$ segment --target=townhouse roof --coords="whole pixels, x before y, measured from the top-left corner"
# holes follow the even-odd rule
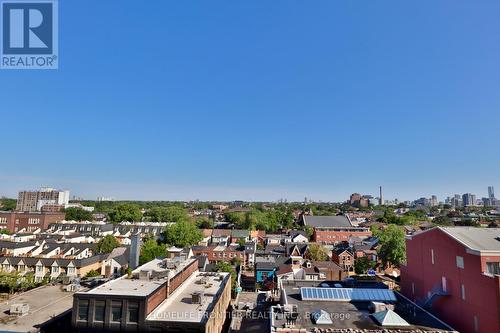
[[[231,235],[231,230],[229,229],[213,229],[212,236],[213,237],[227,237]]]
[[[3,240],[4,241],[0,241],[0,249],[14,249],[30,247],[34,247],[38,245],[38,244],[36,241],[20,242],[7,241]]]
[[[306,226],[315,227],[354,227],[350,221],[347,216],[341,215],[336,216],[303,216],[303,221]]]
[[[235,229],[231,231],[231,236],[237,238],[248,238],[250,233],[249,230],[241,230]]]

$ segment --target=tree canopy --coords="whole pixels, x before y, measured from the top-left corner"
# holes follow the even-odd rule
[[[313,260],[318,261],[324,261],[328,260],[328,255],[327,251],[324,246],[323,246],[319,244],[311,244],[308,249],[310,258]]]
[[[81,208],[75,207],[70,207],[66,209],[65,210],[65,220],[70,221],[91,221],[92,219],[92,213]]]
[[[133,222],[142,220],[142,214],[140,209],[138,205],[126,203],[125,204],[121,204],[117,206],[108,214],[110,221],[117,223],[124,221]]]
[[[178,247],[184,247],[191,246],[196,244],[202,240],[202,234],[193,222],[181,221],[166,227],[163,235],[163,239],[166,244],[172,245]]]
[[[10,211],[15,210],[17,202],[17,200],[16,199],[2,198],[0,200],[0,210],[6,211]]]
[[[166,253],[166,249],[165,244],[160,244],[155,240],[152,239],[145,241],[141,248],[141,250],[139,260],[139,264],[142,265],[158,257],[164,257]]]
[[[376,263],[365,256],[365,257],[356,258],[354,267],[355,269],[355,273],[358,274],[366,274],[368,270],[375,267]]]
[[[146,219],[152,222],[174,222],[174,223],[182,221],[189,221],[190,218],[185,208],[177,205],[165,207],[157,206],[159,207],[153,207],[147,211],[146,211],[145,215]]]
[[[405,234],[402,228],[395,225],[389,225],[386,229],[380,231],[379,238],[381,246],[378,253],[383,264],[385,268],[390,264],[391,264],[397,267],[406,260],[406,253]]]
[[[107,235],[101,239],[97,244],[97,248],[96,249],[98,253],[108,253],[112,252],[114,248],[120,247],[120,243],[118,241],[114,236],[110,235]]]

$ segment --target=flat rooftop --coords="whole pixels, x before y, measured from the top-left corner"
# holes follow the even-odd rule
[[[168,268],[164,265],[165,261],[161,259],[155,259],[139,267],[132,272],[134,278],[130,278],[126,275],[110,281],[87,292],[85,294],[100,295],[126,295],[144,297],[151,294],[173,277],[180,271],[197,259],[187,259],[183,261],[174,260],[171,262],[176,263],[176,267]],[[142,271],[150,271],[153,279],[147,280],[142,280],[136,277]]]
[[[402,332],[419,330],[423,331],[446,332],[452,331],[451,328],[428,313],[419,308],[412,306],[413,303],[396,292],[395,293],[397,301],[387,303],[394,305],[394,311],[402,318],[410,324],[410,326],[399,327],[381,326],[374,320],[368,308],[370,302],[364,301],[330,301],[302,300],[300,289],[302,287],[310,287],[311,283],[302,284],[299,282],[295,284],[286,284],[283,286],[287,296],[287,300],[288,304],[297,306],[297,311],[298,315],[295,321],[294,329],[305,329],[310,332],[320,329],[331,329],[340,330],[344,329],[365,330],[398,330]],[[321,324],[315,324],[311,318],[311,314],[318,310],[324,310],[329,314],[333,323],[329,325]],[[275,312],[272,319],[274,322],[273,328],[284,328],[288,320],[283,316],[283,312],[274,307]],[[318,287],[322,286],[318,283]]]
[[[147,316],[146,320],[151,321],[167,321],[194,322],[198,323],[208,316],[210,312],[212,303],[218,299],[220,294],[229,280],[230,273],[220,272],[218,273],[194,273],[165,300],[154,310]],[[201,295],[201,304],[193,303],[192,299],[192,295],[197,293]]]
[[[0,303],[0,331],[25,332],[37,332],[40,325],[65,312],[71,309],[73,304],[73,292],[62,291],[60,285],[53,286],[47,285],[17,295],[10,299]],[[29,313],[21,317],[9,314],[10,304],[27,303],[29,306]]]

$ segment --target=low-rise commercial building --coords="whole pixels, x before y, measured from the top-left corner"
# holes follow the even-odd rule
[[[122,332],[126,331],[167,332],[195,332],[218,333],[222,331],[222,327],[226,319],[226,311],[229,305],[231,294],[231,278],[229,273],[202,273],[198,271],[198,261],[194,258],[185,259],[179,258],[156,259],[134,270],[131,275],[118,278],[87,292],[75,293],[74,298],[72,324],[74,332],[101,332],[105,331]]]

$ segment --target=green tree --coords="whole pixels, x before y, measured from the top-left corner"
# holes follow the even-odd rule
[[[385,268],[390,264],[391,264],[397,267],[406,260],[405,234],[401,227],[394,225],[389,225],[386,229],[382,231],[379,238],[381,246],[378,252],[378,254],[383,264]]]
[[[237,286],[237,274],[235,268],[230,264],[226,262],[221,261],[217,263],[215,267],[215,271],[220,272],[226,272],[231,274],[231,283],[232,291],[234,292]]]
[[[117,206],[108,214],[111,221],[116,223],[124,221],[132,222],[137,221],[142,221],[142,214],[139,206],[135,204],[125,203],[126,204],[121,204]]]
[[[182,221],[189,221],[190,218],[187,212],[183,207],[177,206],[172,206],[164,207],[156,206],[158,207],[153,207],[146,212],[145,214],[149,221],[156,222],[172,222],[174,223]]]
[[[366,274],[368,270],[375,267],[376,263],[365,256],[365,257],[356,258],[354,267],[355,269],[355,273],[358,274]]]
[[[17,200],[13,199],[5,198],[1,198],[0,201],[0,210],[7,211],[11,211],[15,210],[17,202]]]
[[[70,221],[91,221],[92,219],[92,213],[81,208],[75,207],[71,207],[66,209],[65,210],[65,220]]]
[[[447,216],[439,216],[435,218],[434,218],[432,222],[438,225],[443,226],[453,226],[454,224],[452,220]]]
[[[213,220],[206,216],[201,216],[203,217],[197,217],[195,221],[198,228],[205,229],[211,229],[214,227],[214,223]]]
[[[98,271],[91,269],[93,270],[88,271],[86,275],[84,276],[88,278],[92,277],[96,277],[101,275]]]
[[[196,244],[202,240],[202,235],[200,231],[193,222],[182,221],[167,226],[163,235],[164,242],[170,245],[178,247],[184,247],[191,246]]]
[[[101,239],[97,244],[97,245],[96,249],[98,253],[108,253],[112,252],[114,248],[120,247],[120,243],[118,241],[114,236],[110,235],[107,235]]]
[[[327,251],[324,246],[323,246],[319,244],[311,244],[308,249],[310,258],[315,261],[324,261],[328,260],[328,255]]]
[[[166,252],[165,244],[160,244],[155,240],[151,239],[144,242],[144,243],[141,248],[141,251],[139,259],[139,264],[142,265],[156,258],[165,256]]]

